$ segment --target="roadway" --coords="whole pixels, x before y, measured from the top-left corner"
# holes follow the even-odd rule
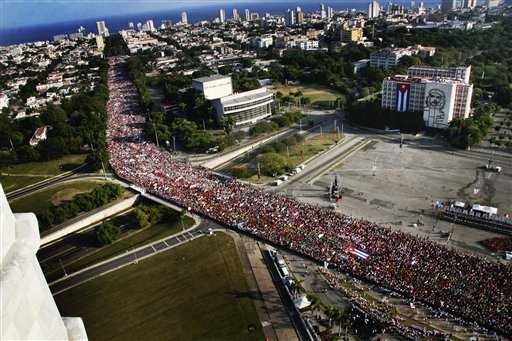
[[[49,284],[51,292],[55,295],[98,277],[128,265],[135,263],[159,253],[173,248],[187,242],[208,234],[208,229],[217,229],[221,227],[214,222],[207,220],[203,220],[190,229],[138,248],[74,273],[70,274],[50,283]]]

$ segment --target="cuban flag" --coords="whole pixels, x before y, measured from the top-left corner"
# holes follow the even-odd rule
[[[397,100],[396,107],[398,112],[404,112],[408,111],[408,106],[410,90],[410,84],[408,83],[397,83]]]
[[[363,260],[366,260],[369,256],[370,255],[365,252],[352,246],[349,246],[346,251],[354,255]]]

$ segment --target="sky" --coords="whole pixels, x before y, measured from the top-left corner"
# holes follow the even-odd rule
[[[147,12],[180,8],[187,9],[207,4],[220,4],[224,3],[228,4],[252,2],[248,0],[226,0],[222,1],[216,0],[191,0],[187,1],[179,0],[66,0],[0,0],[0,29],[5,29],[39,25],[59,22],[70,21],[77,19],[97,18]],[[286,0],[264,0],[256,2],[286,2]],[[339,0],[330,1],[326,0],[326,3],[344,2]],[[368,2],[368,0],[360,0],[363,2]],[[296,0],[292,2],[300,2],[300,0]]]

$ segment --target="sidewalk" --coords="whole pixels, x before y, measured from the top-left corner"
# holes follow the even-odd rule
[[[264,315],[266,319],[261,321],[263,326],[269,324],[272,328],[276,336],[276,340],[299,340],[293,325],[283,304],[271,277],[266,265],[263,260],[263,256],[257,242],[251,239],[245,238],[244,243],[247,256],[255,279],[262,297],[265,309]]]

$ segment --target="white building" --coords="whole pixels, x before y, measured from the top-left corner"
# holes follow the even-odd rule
[[[406,48],[385,48],[376,52],[372,53],[370,56],[370,63],[371,67],[377,68],[386,69],[392,68],[398,65],[401,58],[405,56],[410,56],[420,54],[420,55],[432,57],[435,54],[436,50],[434,47],[425,47],[420,45],[417,45]]]
[[[238,12],[236,8],[233,8],[232,12],[232,16],[234,21],[239,21],[240,17],[239,19],[239,15]]]
[[[153,20],[148,20],[143,24],[142,29],[144,31],[148,31],[152,32],[156,30],[155,29],[154,25]]]
[[[371,19],[376,18],[380,16],[380,5],[378,1],[374,0],[372,1],[371,1],[368,7],[368,18]]]
[[[220,23],[225,23],[226,19],[226,14],[224,9],[220,9],[219,12],[219,17]]]
[[[296,24],[296,15],[294,10],[288,10],[288,25],[292,26]]]
[[[230,95],[213,101],[212,103],[217,113],[218,119],[225,117],[230,117],[234,119],[236,125],[252,124],[271,115],[272,114],[271,105],[273,102],[273,93],[267,90],[268,89],[264,87],[258,89]]]
[[[327,15],[327,13],[325,9],[325,5],[322,3],[320,6],[320,15],[322,20],[326,19]]]
[[[252,43],[252,45],[256,48],[265,49],[273,45],[273,37],[270,35],[263,35],[265,36],[260,36],[253,38]]]
[[[188,19],[187,12],[185,12],[185,11],[181,13],[181,23],[185,25],[189,24],[188,23]]]
[[[433,78],[446,78],[450,79],[463,81],[465,84],[469,84],[471,71],[471,66],[440,68],[442,67],[416,66],[408,68],[408,77]]]
[[[98,21],[96,23],[98,34],[104,36],[108,36],[109,34],[108,28],[106,26],[105,21]]]
[[[0,93],[0,110],[6,107],[8,107],[9,103],[9,97],[3,93]]]
[[[440,128],[446,128],[451,121],[455,118],[465,118],[469,117],[471,110],[471,101],[473,90],[473,84],[469,84],[460,79],[433,77],[432,78],[400,75],[383,79],[382,94],[382,100],[381,104],[383,108],[404,112],[422,112],[424,121],[427,127]]]
[[[204,96],[207,100],[214,100],[223,97],[231,95],[233,92],[231,77],[227,76],[219,75],[213,75],[215,76],[197,78],[192,81],[192,87],[197,90],[203,92]]]
[[[334,9],[331,7],[327,7],[327,19],[330,20],[333,18],[334,13]]]
[[[10,208],[1,185],[0,186],[0,269],[1,273],[0,282],[1,307],[0,312],[0,340],[63,340],[86,341],[87,337],[84,325],[81,318],[62,318],[47,284],[38,260],[35,255],[40,246],[39,226],[36,217],[33,213],[13,214]]]
[[[371,67],[375,68],[388,69],[397,66],[400,60],[404,56],[411,56],[416,53],[410,49],[402,48],[386,48],[373,53],[370,56],[370,63]]]
[[[355,74],[359,73],[361,70],[365,68],[369,65],[370,61],[369,59],[362,59],[354,62],[352,62],[353,72]]]
[[[487,7],[489,8],[493,8],[499,6],[501,4],[501,0],[487,0],[486,3]]]
[[[235,120],[235,125],[242,125],[252,123],[271,115],[271,104],[273,101],[273,94],[264,87],[255,90],[234,94],[230,76],[215,75],[210,77],[205,77],[194,79],[192,85],[195,90],[202,91],[206,99],[211,100],[217,114],[217,119],[221,119],[227,116],[231,117]]]
[[[251,20],[251,13],[249,9],[245,9],[244,11],[245,21],[247,21],[247,22]]]

